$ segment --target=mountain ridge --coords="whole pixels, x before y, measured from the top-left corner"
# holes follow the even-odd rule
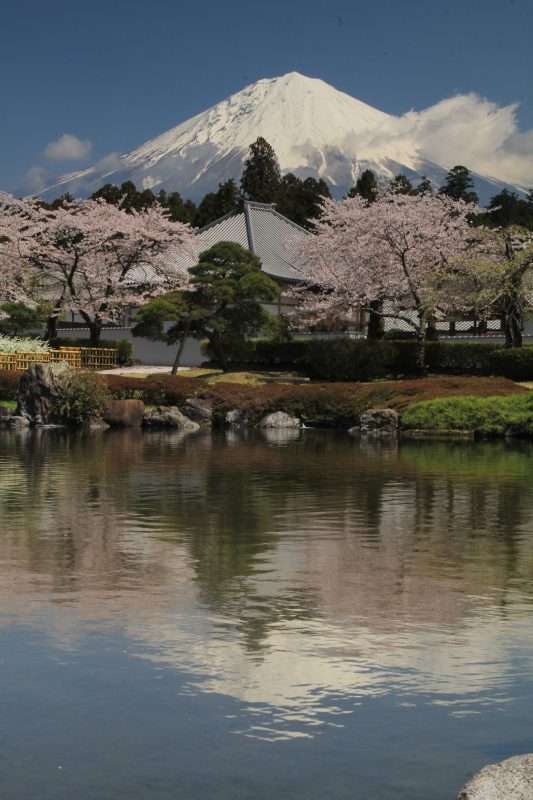
[[[291,172],[301,178],[312,177],[325,179],[335,197],[342,197],[364,169],[371,168],[380,179],[389,179],[401,171],[415,182],[425,174],[437,185],[441,185],[451,165],[439,165],[425,158],[414,142],[411,148],[393,135],[388,136],[387,129],[396,118],[330,86],[319,78],[308,78],[295,71],[279,77],[261,79],[206,110],[124,154],[108,157],[89,168],[60,177],[42,192],[42,196],[49,198],[68,191],[77,196],[87,196],[108,181],[117,184],[130,179],[139,187],[178,192],[198,202],[207,192],[216,190],[219,183],[230,178],[239,180],[250,145],[261,135],[274,147],[282,173]],[[480,199],[510,185],[483,176],[475,176]]]

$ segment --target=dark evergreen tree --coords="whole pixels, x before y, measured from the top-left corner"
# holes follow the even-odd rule
[[[230,179],[223,183],[219,183],[217,192],[208,193],[203,199],[199,206],[194,219],[194,225],[200,228],[238,209],[241,203],[240,193],[234,180]]]
[[[55,199],[50,203],[43,201],[43,206],[52,210],[54,210],[61,207],[61,208],[68,204],[73,202],[75,198],[68,192]]]
[[[190,201],[184,202],[179,192],[175,191],[168,194],[162,189],[157,196],[157,200],[163,208],[167,209],[169,218],[173,221],[177,221],[187,223],[192,223],[196,210],[196,206],[192,203],[192,210],[187,204],[192,202]]]
[[[111,204],[118,206],[122,209],[127,211],[132,210],[141,211],[154,205],[156,201],[156,197],[151,189],[147,189],[139,191],[132,181],[124,181],[119,188],[112,184],[106,184],[91,195],[91,199],[97,199],[101,198]]]
[[[292,173],[288,173],[281,178],[279,192],[276,204],[276,209],[297,224],[308,229],[313,227],[313,221],[320,217],[324,199],[331,198],[329,187],[323,179],[316,179],[311,177],[301,180]]]
[[[41,307],[34,309],[29,308],[20,302],[8,301],[0,305],[0,311],[4,313],[0,320],[0,333],[12,336],[20,335],[28,331],[38,329],[46,318],[46,310]]]
[[[228,346],[237,344],[271,325],[272,316],[262,307],[262,303],[274,302],[281,292],[276,283],[262,271],[260,258],[234,242],[220,242],[199,255],[199,263],[190,269],[191,285],[190,291],[175,293],[150,301],[138,311],[134,334],[162,340],[170,343],[180,341],[180,348],[174,367],[175,371],[187,335],[208,339],[210,349],[223,370],[228,368],[227,352]],[[164,325],[167,321],[173,322],[173,326]]]
[[[488,223],[496,227],[508,227],[512,225],[517,225],[533,230],[533,205],[526,200],[521,199],[516,192],[504,189],[499,193],[491,198],[488,206],[489,212],[485,218]]]
[[[413,186],[411,182],[403,173],[399,173],[390,181],[389,186],[389,190],[396,194],[412,195],[414,192]]]
[[[347,197],[361,196],[370,203],[374,201],[376,197],[378,189],[378,184],[375,175],[371,169],[365,169],[357,180],[354,186],[347,192]]]
[[[420,181],[413,191],[413,195],[433,195],[433,190],[431,182],[429,178],[425,176],[422,176]]]
[[[468,203],[478,203],[478,196],[474,190],[474,184],[469,170],[465,167],[461,165],[456,165],[448,173],[445,180],[445,185],[440,188],[438,194],[447,196],[455,200],[462,200]]]
[[[249,157],[245,162],[240,184],[241,192],[244,199],[265,203],[274,203],[278,197],[280,184],[280,170],[277,158],[273,148],[263,137],[259,137],[249,148]]]

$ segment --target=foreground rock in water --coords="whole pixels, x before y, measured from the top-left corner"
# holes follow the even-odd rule
[[[459,794],[457,800],[533,800],[533,754],[525,754],[510,758],[496,764],[486,766],[469,781]]]
[[[211,425],[213,418],[213,404],[211,400],[207,398],[190,398],[185,401],[185,406],[188,418],[202,425]]]
[[[243,428],[249,426],[249,418],[247,413],[241,410],[237,409],[232,409],[226,413],[225,417],[224,422],[227,427],[234,428]]]
[[[29,420],[25,417],[13,415],[8,415],[0,417],[0,428],[6,428],[10,430],[24,430],[28,428],[30,424]]]
[[[301,422],[298,418],[293,417],[286,413],[281,411],[279,411],[267,415],[260,420],[259,426],[262,428],[301,428]]]
[[[360,433],[364,435],[377,436],[398,436],[399,416],[395,410],[388,408],[382,409],[371,409],[363,413],[360,418]]]
[[[33,424],[38,425],[61,422],[54,410],[57,403],[61,398],[63,393],[63,383],[67,376],[73,372],[73,368],[62,362],[56,363],[34,363],[21,376],[18,389],[18,403],[15,415],[23,417]]]
[[[176,407],[159,407],[153,411],[145,414],[143,421],[143,427],[151,429],[171,428],[181,430],[185,432],[193,432],[199,430],[199,424],[191,420],[187,417]]]
[[[125,400],[110,400],[102,417],[105,423],[112,427],[140,427],[143,423],[143,419],[145,410],[144,403],[140,400],[129,399]]]

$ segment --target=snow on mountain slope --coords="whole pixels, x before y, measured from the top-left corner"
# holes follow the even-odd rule
[[[335,196],[342,196],[365,168],[371,168],[383,179],[402,172],[415,180],[424,174],[441,184],[447,169],[423,159],[414,142],[406,142],[394,135],[392,122],[397,119],[335,89],[324,82],[292,72],[282,77],[260,80],[209,109],[126,154],[108,158],[86,170],[63,176],[42,194],[48,198],[67,191],[78,196],[88,195],[107,181],[117,184],[130,179],[143,188],[179,190],[183,196],[199,201],[206,192],[215,190],[220,182],[232,177],[238,182],[251,143],[261,135],[273,146],[283,172],[291,171],[301,177],[323,177],[331,187]],[[501,185],[489,182],[494,191]]]

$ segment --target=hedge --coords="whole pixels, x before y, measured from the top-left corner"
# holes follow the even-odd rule
[[[0,370],[0,401],[5,400],[16,400],[17,396],[18,386],[20,378],[23,373],[20,371],[12,371]]]
[[[210,399],[214,408],[215,421],[222,422],[227,411],[237,408],[247,412],[253,423],[266,413],[282,410],[295,415],[311,426],[345,428],[356,425],[362,412],[373,407],[392,407],[402,411],[414,402],[442,397],[462,395],[493,396],[524,393],[528,395],[528,390],[502,378],[450,377],[449,376],[369,383],[316,383],[304,385],[272,384],[253,386],[231,383],[208,384],[200,379],[190,379],[178,376],[156,374],[143,379],[106,374],[107,383],[114,397],[141,399],[150,404],[170,404],[185,408],[186,399],[196,396]]]
[[[353,381],[368,381],[398,376],[416,375],[418,346],[415,340],[390,340],[374,341],[339,338],[331,340],[322,339],[296,340],[285,343],[277,343],[261,340],[243,342],[229,348],[228,360],[230,368],[287,369],[299,371],[316,380]],[[486,342],[447,342],[428,342],[426,346],[426,363],[429,372],[448,374],[500,375],[517,380],[533,379],[533,345],[511,350],[503,349],[500,343]],[[205,347],[205,352],[209,356],[209,348]]]

